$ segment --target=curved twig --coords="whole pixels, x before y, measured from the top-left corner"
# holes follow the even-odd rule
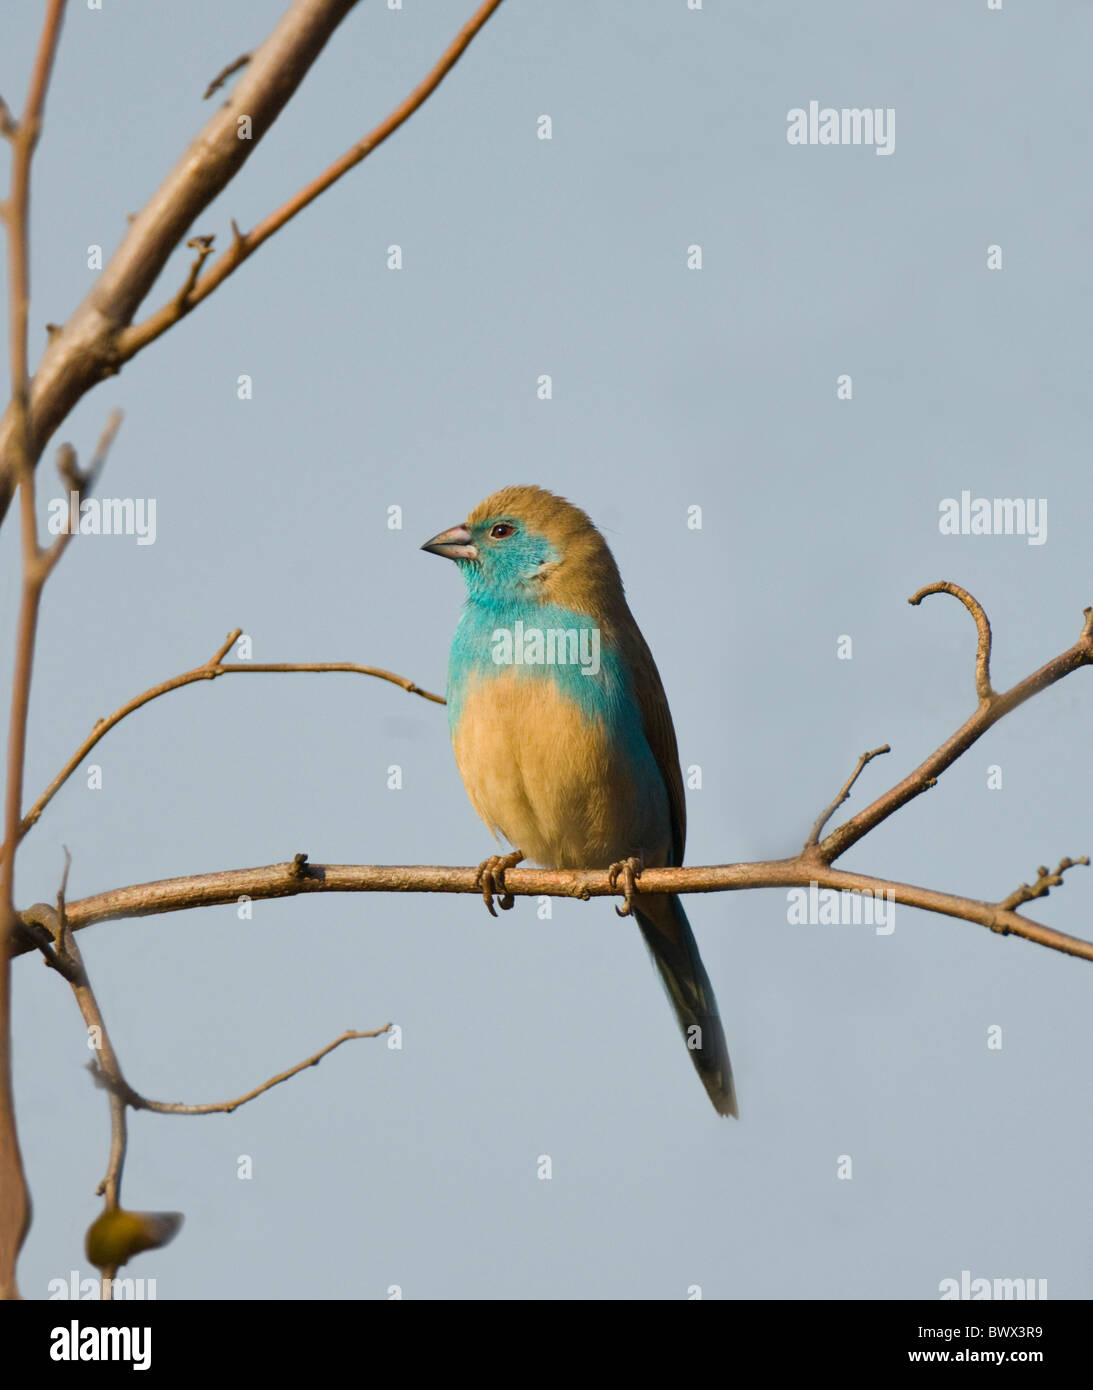
[[[908,599],[909,605],[918,606],[923,598],[932,594],[947,593],[959,599],[973,616],[977,630],[977,646],[975,676],[977,697],[981,703],[987,703],[996,697],[996,693],[992,688],[990,678],[990,663],[992,639],[989,621],[984,610],[977,600],[966,590],[950,581],[938,581],[920,589]]]

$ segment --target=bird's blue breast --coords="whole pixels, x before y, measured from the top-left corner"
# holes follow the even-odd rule
[[[592,723],[605,726],[612,742],[635,754],[646,743],[630,676],[609,637],[592,617],[552,605],[540,605],[526,601],[491,597],[466,603],[453,639],[448,672],[448,722],[453,737],[463,714],[465,697],[472,678],[479,684],[512,669],[517,691],[524,682],[548,681]]]

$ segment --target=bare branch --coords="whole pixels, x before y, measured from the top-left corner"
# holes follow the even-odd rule
[[[312,865],[301,854],[289,862],[150,882],[98,893],[67,905],[68,920],[73,931],[104,922],[235,903],[244,897],[257,901],[313,893],[350,892],[482,894],[479,867]],[[1003,903],[972,899],[873,876],[839,870],[804,854],[789,859],[689,868],[653,868],[642,870],[638,887],[641,894],[738,891],[763,888],[816,887],[881,895],[890,893],[894,902],[982,925],[1002,935],[1012,934],[1070,955],[1093,960],[1093,944],[1024,918]],[[505,893],[514,896],[554,896],[578,899],[619,896],[608,869],[559,870],[508,868],[504,877]],[[43,920],[40,903],[21,915],[28,924]],[[16,938],[16,956],[36,949],[32,941]]]

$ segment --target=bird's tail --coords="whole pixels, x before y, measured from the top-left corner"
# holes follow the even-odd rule
[[[647,895],[634,903],[633,912],[665,986],[695,1067],[717,1112],[722,1115],[739,1116],[730,1060],[714,992],[700,956],[697,944],[679,896]]]

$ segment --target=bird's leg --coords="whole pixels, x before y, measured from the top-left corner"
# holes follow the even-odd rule
[[[519,864],[525,858],[521,850],[515,850],[504,856],[491,856],[478,866],[475,882],[476,888],[481,888],[486,906],[492,916],[497,916],[493,903],[493,893],[499,894],[499,904],[502,910],[510,910],[514,904],[514,896],[505,890],[504,875],[506,870]]]
[[[609,886],[612,890],[616,889],[620,876],[623,881],[623,905],[615,908],[617,915],[624,917],[631,915],[633,894],[640,890],[636,888],[635,877],[642,872],[643,862],[639,854],[613,864],[608,868],[608,878]]]

